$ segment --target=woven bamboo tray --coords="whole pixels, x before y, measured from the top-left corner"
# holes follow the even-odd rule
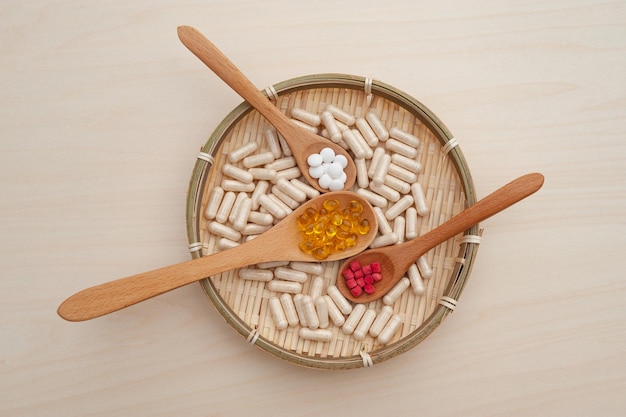
[[[427,253],[426,258],[433,271],[432,277],[424,281],[425,292],[418,296],[407,290],[392,306],[395,313],[403,318],[402,324],[389,343],[381,345],[369,335],[360,341],[343,333],[339,327],[329,324],[334,337],[328,343],[299,338],[299,325],[282,330],[276,329],[268,306],[269,298],[277,294],[265,289],[266,282],[240,280],[237,271],[229,271],[201,281],[202,289],[226,321],[250,343],[284,360],[307,367],[321,369],[347,369],[373,365],[397,356],[419,344],[452,312],[467,280],[477,251],[480,233],[477,225]],[[362,116],[368,111],[375,111],[388,129],[394,125],[421,138],[417,159],[423,165],[417,181],[422,184],[430,210],[428,215],[418,219],[418,235],[424,234],[475,202],[475,193],[469,169],[456,141],[441,121],[421,103],[407,94],[381,82],[363,77],[340,74],[322,74],[301,77],[281,82],[263,91],[288,116],[293,106],[320,114],[329,103],[357,116]],[[250,141],[258,141],[259,151],[268,150],[262,134],[272,126],[245,102],[230,112],[217,127],[199,152],[190,183],[187,204],[187,229],[191,256],[197,258],[216,252],[216,238],[207,231],[207,220],[204,215],[210,191],[223,180],[221,169],[229,152]],[[325,288],[334,283],[340,262],[324,263]],[[379,299],[368,306],[379,311],[383,304]],[[303,293],[307,293],[311,279],[304,283]]]

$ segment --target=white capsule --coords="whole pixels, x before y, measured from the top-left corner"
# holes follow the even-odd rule
[[[390,175],[403,181],[411,184],[417,181],[417,174],[409,170],[398,165],[393,162],[393,156],[398,154],[392,154],[392,162],[389,167],[388,171],[388,175]]]
[[[242,201],[247,198],[247,193],[243,192],[239,192],[236,197],[235,201],[232,208],[231,209],[228,219],[229,222],[234,223],[235,219],[236,218],[241,205]]]
[[[265,168],[261,168],[255,167],[257,168],[250,168],[248,171],[252,176],[254,180],[262,180],[275,181],[277,176],[277,171],[272,169]]]
[[[307,325],[310,329],[317,329],[319,326],[319,319],[316,311],[314,302],[311,296],[307,295],[303,295],[302,302],[303,312],[306,317]]]
[[[402,194],[409,194],[411,185],[408,183],[389,174],[384,177],[384,185],[386,185]]]
[[[276,185],[279,189],[292,198],[300,203],[306,201],[307,197],[306,193],[295,186],[289,181],[282,177],[279,177],[276,181]]]
[[[413,198],[409,195],[405,195],[399,199],[396,203],[387,209],[385,216],[388,220],[392,220],[401,214],[413,204]]]
[[[303,182],[296,178],[290,180],[291,183],[297,188],[303,191],[309,199],[315,198],[321,194],[318,190]]]
[[[293,154],[288,144],[284,139],[284,138],[279,135],[278,138],[280,146],[282,150],[283,155],[287,156],[291,156]]]
[[[287,213],[281,205],[280,205],[267,194],[261,194],[258,199],[259,204],[273,216],[277,219],[281,219],[287,216]]]
[[[292,124],[293,123],[300,128],[308,131],[312,133],[317,134],[319,131],[318,127],[309,125],[309,124],[296,119],[291,119]]]
[[[310,154],[307,158],[307,162],[310,167],[315,167],[320,166],[323,162],[323,160],[321,155],[317,153],[312,153],[314,154]]]
[[[243,228],[239,230],[241,234],[245,236],[262,234],[271,228],[271,225],[263,225],[251,223],[247,223]]]
[[[376,217],[378,221],[378,229],[379,231],[382,235],[390,233],[393,231],[391,226],[388,221],[383,211],[380,207],[374,207],[374,212]]]
[[[304,339],[314,340],[321,342],[327,342],[332,340],[333,334],[331,330],[327,329],[317,329],[313,330],[309,328],[301,328],[299,331],[299,336]]]
[[[397,243],[398,243],[398,235],[392,232],[387,234],[381,235],[375,238],[370,245],[370,248],[376,248],[393,245]]]
[[[327,294],[331,297],[335,304],[343,314],[349,314],[352,310],[352,306],[348,300],[344,297],[336,286],[332,285],[327,288]]]
[[[384,148],[379,147],[374,150],[373,155],[370,161],[370,164],[368,170],[368,174],[369,178],[373,178],[374,172],[376,171],[378,164],[381,159],[386,153],[384,149]]]
[[[302,294],[298,293],[293,296],[293,300],[299,320],[300,325],[303,327],[307,327],[308,325],[305,314],[304,315],[304,310],[302,302],[304,296]]]
[[[304,272],[309,274],[318,276],[324,274],[324,268],[321,263],[311,262],[305,262],[291,261],[289,265],[292,269]]]
[[[241,182],[246,183],[251,183],[254,179],[252,174],[247,171],[230,164],[224,164],[222,167],[223,174],[235,179]]]
[[[355,329],[362,317],[366,310],[365,304],[356,304],[355,306],[347,318],[342,328],[343,333],[349,335],[353,333]]]
[[[393,224],[393,233],[395,233],[398,237],[398,242],[396,243],[401,243],[405,241],[405,233],[406,221],[404,217],[400,216],[399,216],[394,219]]]
[[[263,226],[269,226],[273,224],[273,219],[272,215],[268,213],[264,213],[256,211],[251,211],[248,217],[248,221],[255,224]]]
[[[411,187],[411,191],[415,201],[415,205],[417,210],[417,213],[421,216],[425,216],[429,213],[429,209],[426,201],[423,189],[420,183],[414,183]]]
[[[418,258],[417,263],[418,268],[421,275],[424,279],[428,279],[432,277],[433,273],[433,271],[429,264],[427,259],[425,255],[423,255]]]
[[[402,322],[402,317],[399,315],[394,315],[385,326],[379,335],[377,339],[378,343],[383,344],[387,344],[398,330]]]
[[[383,329],[393,314],[393,308],[390,306],[384,306],[380,311],[374,321],[370,327],[369,332],[372,337],[377,337]]]
[[[329,111],[324,111],[321,115],[321,121],[324,126],[328,132],[329,137],[331,141],[336,142],[342,139],[342,135],[339,127],[333,115]]]
[[[355,192],[368,201],[371,204],[376,207],[386,207],[388,203],[387,199],[380,195],[366,189],[360,188]]]
[[[321,298],[325,298],[329,319],[337,326],[341,326],[345,323],[345,318],[330,296],[325,295]]]
[[[275,186],[273,186],[271,190],[271,193],[292,210],[300,206],[300,203],[292,198],[288,195]]]
[[[309,289],[309,295],[315,300],[321,296],[324,285],[324,280],[321,276],[316,276],[312,281],[311,285]]]
[[[267,283],[267,289],[271,291],[286,293],[298,294],[302,292],[302,284],[296,282],[288,281],[272,280]]]
[[[370,126],[367,121],[363,118],[357,118],[355,123],[357,128],[370,147],[373,148],[377,146],[379,142],[379,140],[375,133]]]
[[[291,117],[307,124],[311,126],[316,126],[320,125],[321,121],[320,116],[314,113],[309,112],[303,109],[295,107],[291,109]]]
[[[272,280],[274,275],[272,271],[268,269],[262,269],[249,267],[247,268],[241,268],[239,271],[239,277],[244,280],[263,281],[268,281]]]
[[[395,152],[410,158],[415,158],[417,155],[417,149],[403,143],[395,139],[390,139],[386,141],[385,146],[390,152]]]
[[[368,332],[376,316],[376,310],[372,309],[367,309],[363,315],[356,328],[354,331],[353,336],[355,339],[360,341],[364,339]]]
[[[367,173],[367,167],[365,159],[355,159],[354,161],[356,169],[357,185],[361,188],[367,188],[369,184],[369,179]]]
[[[355,122],[355,117],[351,114],[336,106],[329,103],[326,107],[326,111],[331,113],[335,119],[349,126],[353,125]]]
[[[289,261],[272,261],[268,262],[264,262],[258,263],[255,265],[259,268],[265,269],[274,268],[276,267],[288,265]]]
[[[269,194],[268,197],[269,198],[274,201],[274,203],[278,206],[282,208],[282,209],[286,214],[286,215],[290,214],[293,210],[286,204],[282,201],[275,195],[273,194]]]
[[[277,134],[275,130],[270,128],[265,131],[265,137],[268,147],[270,151],[274,156],[274,158],[280,158],[282,152]]]
[[[241,239],[241,233],[223,224],[216,221],[213,221],[208,224],[207,228],[209,232],[221,237],[229,239],[233,241],[237,241]]]
[[[282,308],[279,298],[274,296],[269,299],[269,305],[270,309],[276,328],[280,330],[285,330],[288,326],[288,322],[286,318],[285,314]]]
[[[297,282],[302,283],[308,279],[308,275],[304,272],[295,270],[290,268],[283,267],[279,267],[274,270],[275,277],[280,279]]]
[[[249,142],[239,148],[229,152],[228,155],[228,159],[232,164],[238,161],[251,154],[257,150],[258,146],[257,142]]]
[[[286,293],[285,293],[280,296],[280,301],[288,323],[291,326],[295,326],[299,324],[299,318],[297,313],[296,308],[291,295]]]
[[[237,196],[234,192],[230,191],[231,192],[226,192],[223,198],[215,217],[215,220],[221,223],[225,223],[228,219],[233,206],[235,202]]]
[[[370,111],[366,116],[367,121],[381,142],[382,141],[386,141],[389,137],[389,133],[382,122],[376,114]]]
[[[221,203],[224,196],[225,192],[221,187],[215,187],[212,191],[209,198],[205,211],[205,217],[210,220],[214,219],[216,216]]]
[[[367,150],[368,148],[364,148],[358,140],[356,136],[352,130],[347,129],[342,132],[343,141],[345,141],[349,148],[353,153],[356,158],[361,159],[365,159],[367,155]]]
[[[390,137],[400,141],[414,148],[416,148],[419,146],[420,142],[419,138],[407,132],[396,127],[392,127],[389,131]]]
[[[223,179],[221,183],[221,187],[226,191],[241,192],[253,192],[255,188],[255,183],[244,183],[237,180]]]
[[[264,166],[267,169],[272,169],[278,172],[279,171],[285,170],[296,166],[296,162],[292,155],[284,158],[274,160],[273,162],[269,163]]]
[[[255,188],[250,197],[252,202],[252,210],[258,210],[260,206],[259,199],[260,195],[265,195],[269,189],[270,185],[269,181],[258,181]]]
[[[319,322],[319,328],[327,328],[329,325],[329,316],[327,304],[326,299],[320,296],[314,299],[315,308]]]
[[[410,285],[410,281],[407,277],[402,277],[396,284],[383,298],[383,304],[390,305],[394,303]]]
[[[364,149],[365,155],[365,159],[371,159],[373,155],[373,150],[369,145],[358,129],[353,129],[351,130],[354,135],[356,139],[356,140],[361,148]]]
[[[300,177],[301,173],[301,172],[298,167],[293,167],[278,171],[277,170],[276,181],[280,178],[285,178],[283,179],[289,180],[294,179]]]
[[[251,199],[246,196],[240,204],[233,222],[233,227],[235,230],[242,231],[247,224],[249,215],[251,211],[251,207],[252,203]]]
[[[414,207],[410,207],[406,210],[405,215],[406,224],[405,239],[410,240],[415,238],[418,236],[417,223],[418,219],[416,210]]]
[[[425,290],[424,284],[419,272],[418,268],[416,264],[412,264],[407,271],[407,275],[410,281],[411,287],[414,294],[418,295],[422,295]]]
[[[387,174],[388,169],[391,162],[391,156],[388,154],[383,154],[377,163],[376,168],[372,176],[372,182],[376,185],[382,185]]]
[[[376,184],[373,182],[371,182],[369,187],[373,192],[382,196],[391,202],[397,202],[400,198],[400,193],[385,184]]]
[[[414,173],[419,173],[423,167],[421,163],[411,158],[409,158],[403,155],[394,153],[392,156],[392,163],[393,163]],[[413,182],[412,180],[408,182]]]
[[[255,167],[273,162],[275,158],[273,153],[269,151],[257,154],[248,156],[243,159],[243,166],[247,168]]]
[[[234,247],[238,246],[241,244],[238,242],[236,242],[226,238],[220,238],[217,242],[217,249],[221,251],[224,250],[230,249]]]

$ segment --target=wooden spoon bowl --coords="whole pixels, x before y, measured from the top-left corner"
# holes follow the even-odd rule
[[[273,105],[235,65],[211,42],[193,27],[185,26],[179,26],[178,35],[182,43],[219,77],[243,98],[274,126],[292,150],[293,156],[302,174],[311,186],[322,192],[328,192],[328,189],[320,187],[318,180],[310,176],[307,159],[309,155],[320,152],[324,148],[331,148],[338,155],[342,155],[349,161],[344,169],[346,179],[343,190],[349,189],[354,185],[356,178],[356,167],[352,158],[342,147],[327,139],[299,127]]]

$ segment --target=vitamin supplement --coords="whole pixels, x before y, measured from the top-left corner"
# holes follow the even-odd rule
[[[281,303],[278,297],[274,296],[269,299],[269,305],[270,309],[276,328],[280,330],[285,330],[288,326],[288,322],[286,318],[285,314],[282,308]]]
[[[270,128],[265,131],[265,137],[269,150],[274,156],[274,158],[279,158],[282,154],[282,150],[275,130]]]
[[[213,189],[209,198],[205,212],[205,217],[210,220],[214,219],[216,216],[221,203],[224,196],[225,192],[222,188],[218,186]]]
[[[414,173],[419,173],[422,168],[422,164],[419,162],[413,159],[400,154],[394,153],[391,157],[393,163]],[[415,181],[410,181],[406,180],[409,182],[413,182]]]
[[[307,162],[310,167],[317,167],[322,165],[323,161],[323,159],[321,155],[317,153],[313,153],[307,157]]]
[[[319,319],[316,311],[314,302],[311,296],[307,295],[304,295],[301,302],[302,304],[303,313],[306,319],[307,325],[310,329],[317,329],[319,326]]]
[[[248,221],[255,224],[267,226],[268,225],[272,225],[273,221],[273,217],[268,213],[264,213],[256,211],[251,211],[248,217]],[[252,204],[252,200],[251,198],[251,202]]]
[[[337,306],[330,296],[325,295],[321,297],[325,299],[328,315],[331,321],[337,326],[341,326],[345,323],[345,318],[342,313]]]
[[[296,178],[290,180],[293,186],[303,191],[309,199],[315,198],[321,194],[318,190],[303,182]]]
[[[251,211],[251,207],[252,203],[251,199],[246,196],[241,202],[237,211],[236,212],[235,218],[233,222],[233,227],[235,230],[242,231],[247,224],[249,215]]]
[[[425,216],[429,213],[429,209],[427,204],[426,204],[424,192],[422,187],[420,183],[414,183],[411,187],[411,191],[414,199],[417,212],[420,216]]]
[[[302,129],[304,129],[312,133],[317,134],[318,132],[318,128],[316,127],[300,121],[296,119],[291,119],[291,122],[295,124],[297,126]]]
[[[348,126],[352,126],[355,122],[355,117],[349,113],[332,104],[328,104],[325,110],[331,113],[335,119],[343,123]]]
[[[394,152],[405,156],[411,158],[415,158],[417,155],[417,149],[403,143],[395,139],[390,139],[385,143],[385,147],[391,152]]]
[[[286,293],[298,294],[302,292],[302,284],[296,282],[288,281],[272,280],[267,283],[266,288],[271,291]]]
[[[217,242],[217,246],[218,250],[226,250],[240,245],[240,243],[231,240],[226,238],[220,238]]]
[[[385,153],[384,149],[380,147],[379,147],[374,150],[374,151],[373,155],[371,159],[369,168],[368,169],[368,174],[369,178],[373,178],[374,173],[376,170],[379,162]]]
[[[395,139],[411,147],[416,148],[419,146],[420,142],[419,138],[411,134],[396,127],[392,127],[389,131],[390,137]]]
[[[284,178],[281,177],[276,180],[276,187],[289,196],[293,199],[300,203],[304,202],[308,198],[305,192],[299,189],[290,182]]]
[[[389,133],[377,115],[373,112],[369,112],[366,116],[366,119],[372,129],[375,133],[379,140],[385,142],[389,137]]]
[[[227,220],[233,224],[238,214],[242,201],[247,198],[247,193],[243,192],[239,192],[236,196],[235,202],[234,202]]]
[[[237,162],[256,151],[258,148],[257,142],[249,142],[239,148],[228,153],[228,160],[232,163]]]
[[[321,296],[324,285],[324,280],[321,276],[316,276],[312,281],[311,285],[309,289],[309,295],[315,300]]]
[[[410,192],[410,184],[389,174],[385,176],[383,184],[397,191],[402,194],[406,194]]]
[[[379,160],[373,173],[372,178],[372,183],[376,185],[381,185],[384,183],[385,177],[387,174],[388,169],[391,162],[391,156],[385,153]]]
[[[379,207],[383,208],[387,206],[388,202],[384,197],[369,190],[359,188],[356,192],[358,194],[367,200],[371,204],[375,207]]]
[[[287,320],[289,326],[295,326],[299,324],[299,318],[297,313],[296,308],[291,295],[286,293],[285,293],[280,296],[280,301]]]
[[[327,342],[331,340],[333,335],[332,331],[327,329],[321,329],[311,330],[313,329],[302,327],[299,332],[299,335],[301,338],[323,342]]]
[[[358,261],[354,261],[349,264],[349,267],[343,270],[342,274],[345,280],[347,286],[354,297],[359,297],[364,292],[367,294],[373,294],[375,291],[374,282],[378,282],[382,279],[380,262],[376,262],[361,266]]]
[[[347,129],[342,132],[342,136],[349,148],[357,159],[365,159],[368,153],[367,151],[370,147],[364,148],[352,130]]]
[[[270,186],[270,183],[266,181],[259,181],[256,186],[256,187],[251,196],[252,204],[252,210],[256,210],[260,208],[260,204],[258,200],[261,195],[265,195],[268,190]]]
[[[282,150],[282,153],[286,156],[291,156],[292,154],[292,152],[286,141],[280,136],[278,136],[279,143]]]
[[[410,281],[411,287],[414,294],[418,295],[422,295],[425,290],[424,284],[419,272],[418,268],[416,264],[412,264],[407,271],[407,275]]]
[[[372,181],[370,184],[370,190],[375,193],[380,195],[391,202],[397,202],[400,198],[400,194],[399,192],[384,184],[385,183],[378,185]]]
[[[249,168],[271,163],[275,158],[273,152],[267,151],[269,152],[265,152],[248,156],[244,158],[242,163],[244,167]]]
[[[292,156],[288,156],[280,159],[277,159],[272,162],[265,165],[264,168],[268,169],[272,169],[278,172],[291,168],[296,167],[296,161]]]
[[[294,179],[300,177],[301,173],[298,167],[293,167],[277,171],[276,178],[276,179],[281,178],[288,180]]]
[[[289,214],[294,210],[289,207],[289,206],[279,199],[274,193],[268,195],[268,198],[274,202],[277,206],[281,207],[284,212],[287,216]]]
[[[351,131],[355,137],[356,140],[360,147],[364,149],[365,151],[365,159],[371,159],[373,155],[373,150],[368,144],[364,137],[363,137],[358,129],[351,129]]]
[[[319,126],[321,122],[321,119],[319,115],[309,112],[303,109],[294,107],[291,111],[291,117],[307,124],[311,126]]]
[[[372,337],[377,337],[383,329],[393,314],[393,308],[390,306],[384,306],[380,311],[374,321],[370,327],[369,332]]]
[[[341,312],[343,314],[350,314],[352,310],[352,306],[348,300],[343,296],[336,286],[332,285],[327,288],[327,293]]]
[[[265,209],[273,216],[278,219],[284,218],[288,213],[278,204],[272,199],[271,199],[269,195],[263,194],[258,197],[258,201],[261,207]]]
[[[241,239],[241,233],[235,230],[230,227],[216,221],[213,221],[208,224],[207,228],[209,232],[222,237],[229,239],[233,241],[237,241]]]
[[[353,333],[355,329],[362,317],[366,310],[365,304],[356,304],[351,312],[347,318],[342,328],[343,333],[349,335]]]
[[[394,315],[388,322],[380,333],[376,341],[381,344],[387,344],[398,330],[402,322],[402,317],[399,315]]]
[[[395,233],[398,237],[398,242],[396,243],[401,243],[405,241],[405,233],[406,221],[404,217],[400,216],[394,219],[393,226],[393,233]]]
[[[308,275],[304,272],[298,271],[285,267],[280,266],[274,270],[274,276],[279,279],[303,283],[308,279]]]
[[[376,316],[376,311],[370,308],[366,310],[353,333],[353,337],[357,340],[361,341],[365,338]]]
[[[375,148],[378,144],[379,140],[375,133],[370,126],[367,121],[363,118],[357,118],[355,122],[357,128],[367,143],[371,148]]]
[[[267,269],[249,268],[243,268],[239,270],[239,277],[246,280],[263,281],[269,281],[273,279],[274,275],[272,271]]]
[[[391,220],[395,218],[401,214],[413,204],[413,198],[409,195],[405,195],[398,200],[395,204],[388,208],[385,213],[385,217],[389,220]]]
[[[381,247],[388,246],[398,243],[398,235],[392,232],[387,234],[381,235],[375,238],[370,245],[370,248],[377,248]]]
[[[369,184],[369,179],[367,173],[367,167],[366,163],[364,159],[355,159],[354,162],[355,162],[357,182],[358,187],[363,188],[367,188]]]
[[[308,323],[307,323],[302,302],[304,295],[300,294],[296,294],[295,296],[294,294],[293,300],[299,320],[300,325],[303,327],[307,327]]]
[[[417,264],[419,271],[421,275],[424,279],[428,279],[432,277],[433,273],[432,269],[428,263],[428,261],[425,255],[422,256],[417,259]]]
[[[324,267],[319,263],[311,262],[307,262],[291,261],[289,265],[292,269],[304,272],[313,275],[322,275],[324,272]]]
[[[277,171],[273,169],[263,168],[251,168],[247,170],[252,176],[254,180],[262,180],[275,181],[277,176]]]
[[[230,164],[224,164],[222,168],[223,174],[235,179],[241,182],[246,183],[251,183],[253,180],[253,175],[249,172]]]
[[[410,285],[409,279],[403,276],[398,282],[383,298],[383,304],[390,305],[394,303]]]
[[[262,234],[271,228],[271,225],[262,225],[251,223],[247,223],[240,231],[240,233],[245,236]]]
[[[388,217],[384,214],[382,209],[379,207],[374,207],[373,209],[375,214],[378,221],[378,229],[381,235],[392,233],[392,228],[388,221]]]
[[[278,198],[278,199],[292,210],[298,207],[299,207],[300,203],[292,198],[288,195],[282,191],[276,186],[273,186],[271,190],[271,194]]]
[[[336,143],[342,139],[342,135],[339,127],[333,115],[329,111],[324,111],[321,115],[321,121],[324,126],[328,132],[330,140]]]
[[[266,262],[258,263],[256,266],[259,268],[267,269],[282,266],[288,265],[289,261],[273,261],[271,262]]]
[[[228,219],[231,210],[233,206],[236,199],[236,194],[233,192],[226,192],[223,198],[215,217],[215,220],[220,223],[225,223]]]
[[[418,236],[417,223],[418,219],[416,210],[414,207],[410,207],[406,210],[405,215],[406,224],[405,237],[408,241],[415,238]]]
[[[320,296],[314,299],[315,308],[319,322],[319,328],[327,328],[329,325],[329,317],[327,303],[324,297]]]
[[[387,171],[388,175],[392,176],[409,184],[411,184],[417,181],[417,174],[407,169],[400,166],[393,162],[393,156],[403,156],[398,154],[393,154],[391,158],[392,161]]]
[[[240,181],[236,180],[225,179],[221,181],[221,186],[225,191],[240,192],[250,192],[254,191],[255,187],[254,183],[244,183]]]

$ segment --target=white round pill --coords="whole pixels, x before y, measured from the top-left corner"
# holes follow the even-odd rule
[[[325,174],[321,176],[318,181],[321,188],[328,189],[330,185],[330,183],[334,180],[327,174]]]
[[[315,153],[310,155],[307,159],[307,162],[310,167],[315,167],[321,165],[323,161],[322,155]]]
[[[311,167],[309,169],[309,175],[313,178],[319,178],[323,175],[325,174],[324,167],[321,165],[317,165],[319,166]]]
[[[337,179],[344,183],[347,181],[347,175],[346,173],[342,171],[340,176]]]
[[[334,179],[338,179],[341,175],[343,172],[343,168],[340,164],[336,162],[332,162],[325,167],[325,171],[330,177]]]
[[[338,179],[332,179],[330,184],[328,188],[331,191],[335,191],[342,190],[344,187],[344,182]]]
[[[324,148],[319,152],[322,157],[323,162],[325,162],[329,163],[333,161],[335,157],[335,153],[332,148]]]
[[[343,155],[336,155],[333,162],[338,163],[340,164],[342,168],[345,168],[347,166],[348,162],[347,158]]]

